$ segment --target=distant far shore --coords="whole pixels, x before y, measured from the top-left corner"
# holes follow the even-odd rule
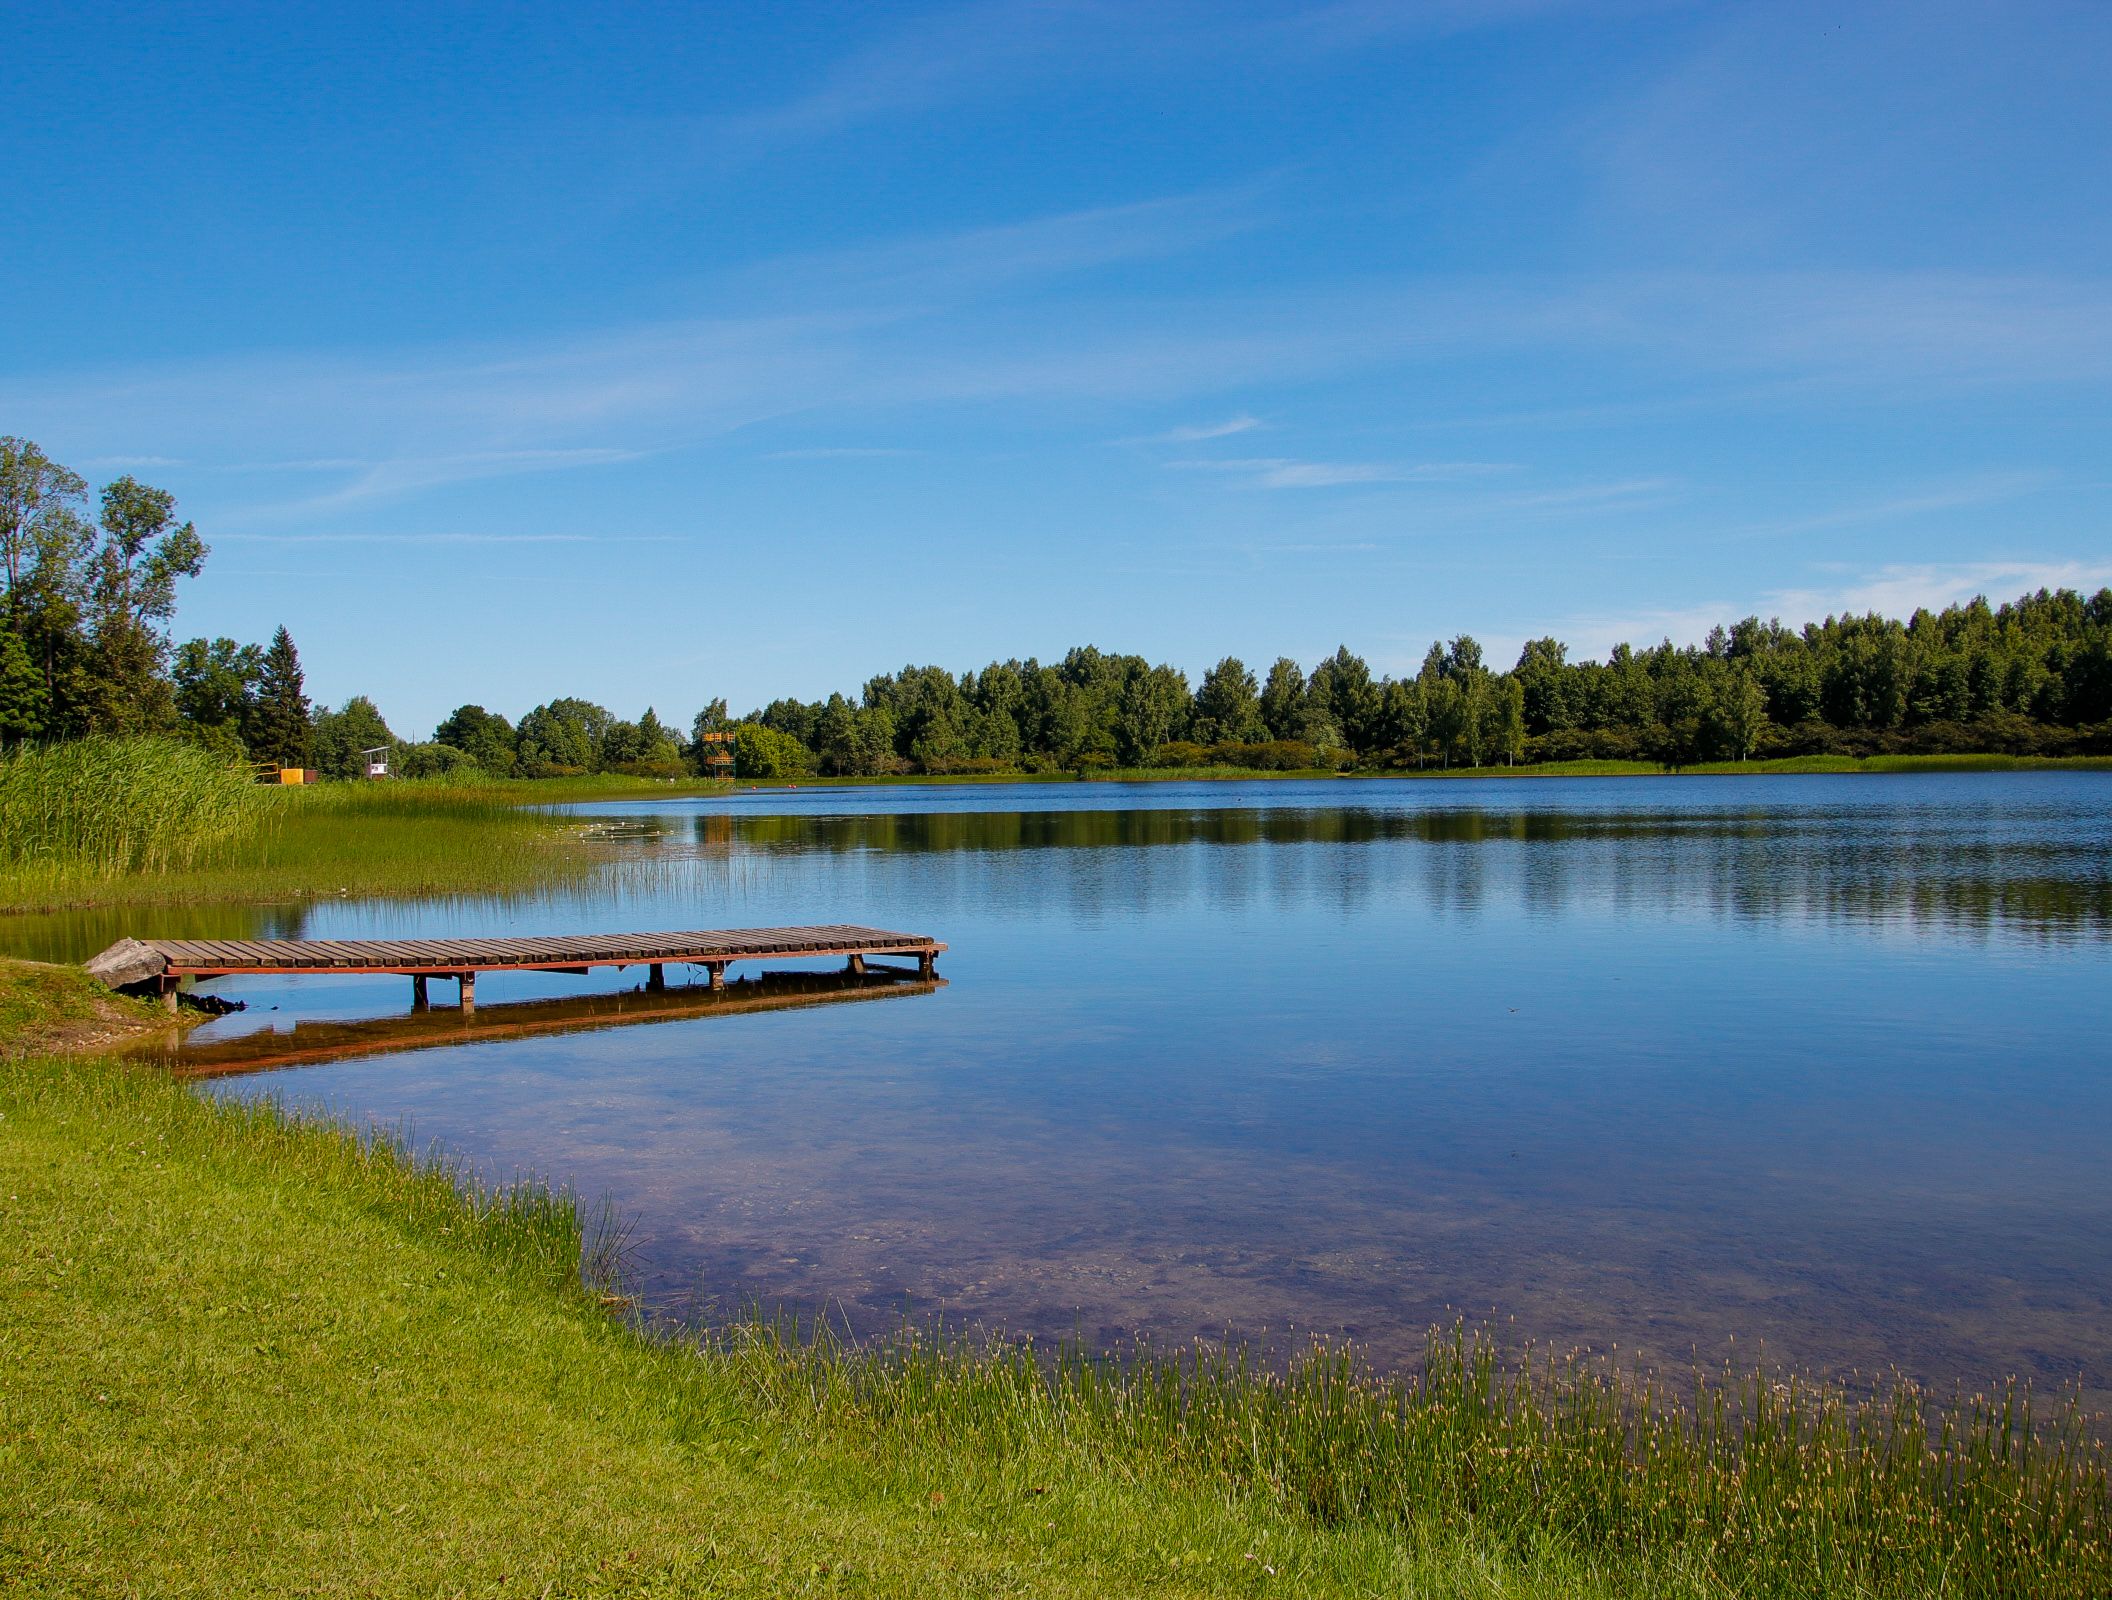
[[[614,799],[671,787],[685,793],[758,792],[822,788],[962,786],[995,787],[1076,783],[1246,782],[1534,779],[1570,777],[1724,777],[1796,774],[1841,775],[1972,772],[2070,771],[2112,772],[2112,756],[2028,757],[1990,754],[1843,756],[1820,755],[1705,763],[1676,767],[1641,761],[1584,760],[1530,764],[1418,769],[1341,770],[1317,768],[1288,771],[1211,766],[1174,768],[1114,768],[1045,772],[891,774],[685,784],[640,782],[635,790],[608,788],[605,797]]]

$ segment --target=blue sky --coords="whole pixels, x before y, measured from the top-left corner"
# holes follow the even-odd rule
[[[1310,662],[1342,641],[1397,673],[1437,635],[1470,630],[1501,657],[1545,631],[1589,655],[1755,612],[1791,620],[2112,579],[2112,5],[1918,4],[1015,4],[942,6],[9,7],[0,91],[12,215],[0,261],[0,431],[29,436],[98,482],[125,471],[175,490],[214,552],[181,604],[179,634],[296,635],[319,699],[369,693],[413,737],[465,699],[515,714],[560,693],[684,721],[708,697],[816,696],[912,660],[964,667],[1089,641],[1199,670],[1224,653]]]

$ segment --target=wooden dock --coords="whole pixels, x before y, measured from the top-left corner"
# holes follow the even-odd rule
[[[86,965],[89,973],[109,985],[159,994],[172,1010],[183,979],[282,974],[394,974],[412,977],[414,1005],[426,1005],[428,979],[437,977],[458,983],[460,1009],[473,1010],[476,975],[492,971],[542,971],[583,974],[596,967],[647,966],[649,991],[665,989],[664,967],[684,964],[705,967],[713,989],[723,988],[725,967],[736,961],[843,957],[851,973],[865,973],[869,957],[914,957],[916,977],[933,978],[937,956],[948,946],[929,937],[854,925],[827,925],[660,933],[424,940],[121,940]]]

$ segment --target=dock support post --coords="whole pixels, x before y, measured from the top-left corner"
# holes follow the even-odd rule
[[[919,974],[921,978],[928,980],[935,977],[936,952],[928,949],[919,952]]]
[[[864,976],[867,970],[864,955],[855,953],[848,956],[846,969],[849,974],[859,976]]]
[[[466,1014],[475,1010],[475,972],[465,972],[459,975],[459,1009]]]
[[[722,961],[706,962],[709,975],[709,988],[714,991],[722,991],[725,986],[724,974],[726,963]]]
[[[158,998],[163,1008],[172,1015],[179,1011],[178,995],[181,979],[164,975],[158,982]]]
[[[649,967],[649,973],[646,987],[649,992],[662,992],[666,988],[663,963],[651,963]]]
[[[428,1009],[429,1001],[427,982],[425,975],[412,975],[412,1002],[414,1010],[422,1011]]]

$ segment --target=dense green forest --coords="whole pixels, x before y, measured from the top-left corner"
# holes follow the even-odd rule
[[[166,493],[120,477],[92,503],[86,483],[23,440],[0,438],[0,742],[54,741],[102,733],[176,732],[230,757],[317,767],[332,777],[358,774],[363,750],[385,746],[398,773],[540,777],[609,772],[674,778],[705,769],[706,733],[731,733],[739,776],[761,778],[1221,766],[1265,770],[1429,768],[1582,759],[1649,760],[1672,766],[1757,756],[1974,752],[2032,755],[2112,754],[2112,592],[2042,591],[1996,607],[1983,599],[1906,619],[1847,615],[1795,628],[1751,618],[1713,630],[1702,645],[1619,646],[1605,661],[1572,661],[1558,639],[1531,640],[1508,670],[1491,664],[1471,636],[1433,643],[1413,677],[1380,677],[1345,646],[1310,669],[1283,657],[1259,673],[1227,656],[1192,683],[1180,669],[1083,645],[1054,663],[1013,659],[959,674],[938,666],[908,666],[822,700],[778,699],[738,720],[715,698],[682,731],[649,709],[631,721],[583,698],[556,698],[513,721],[474,703],[460,706],[425,740],[399,738],[366,695],[320,710],[309,704],[296,644],[283,626],[267,644],[170,637],[177,579],[198,574],[209,550]]]

